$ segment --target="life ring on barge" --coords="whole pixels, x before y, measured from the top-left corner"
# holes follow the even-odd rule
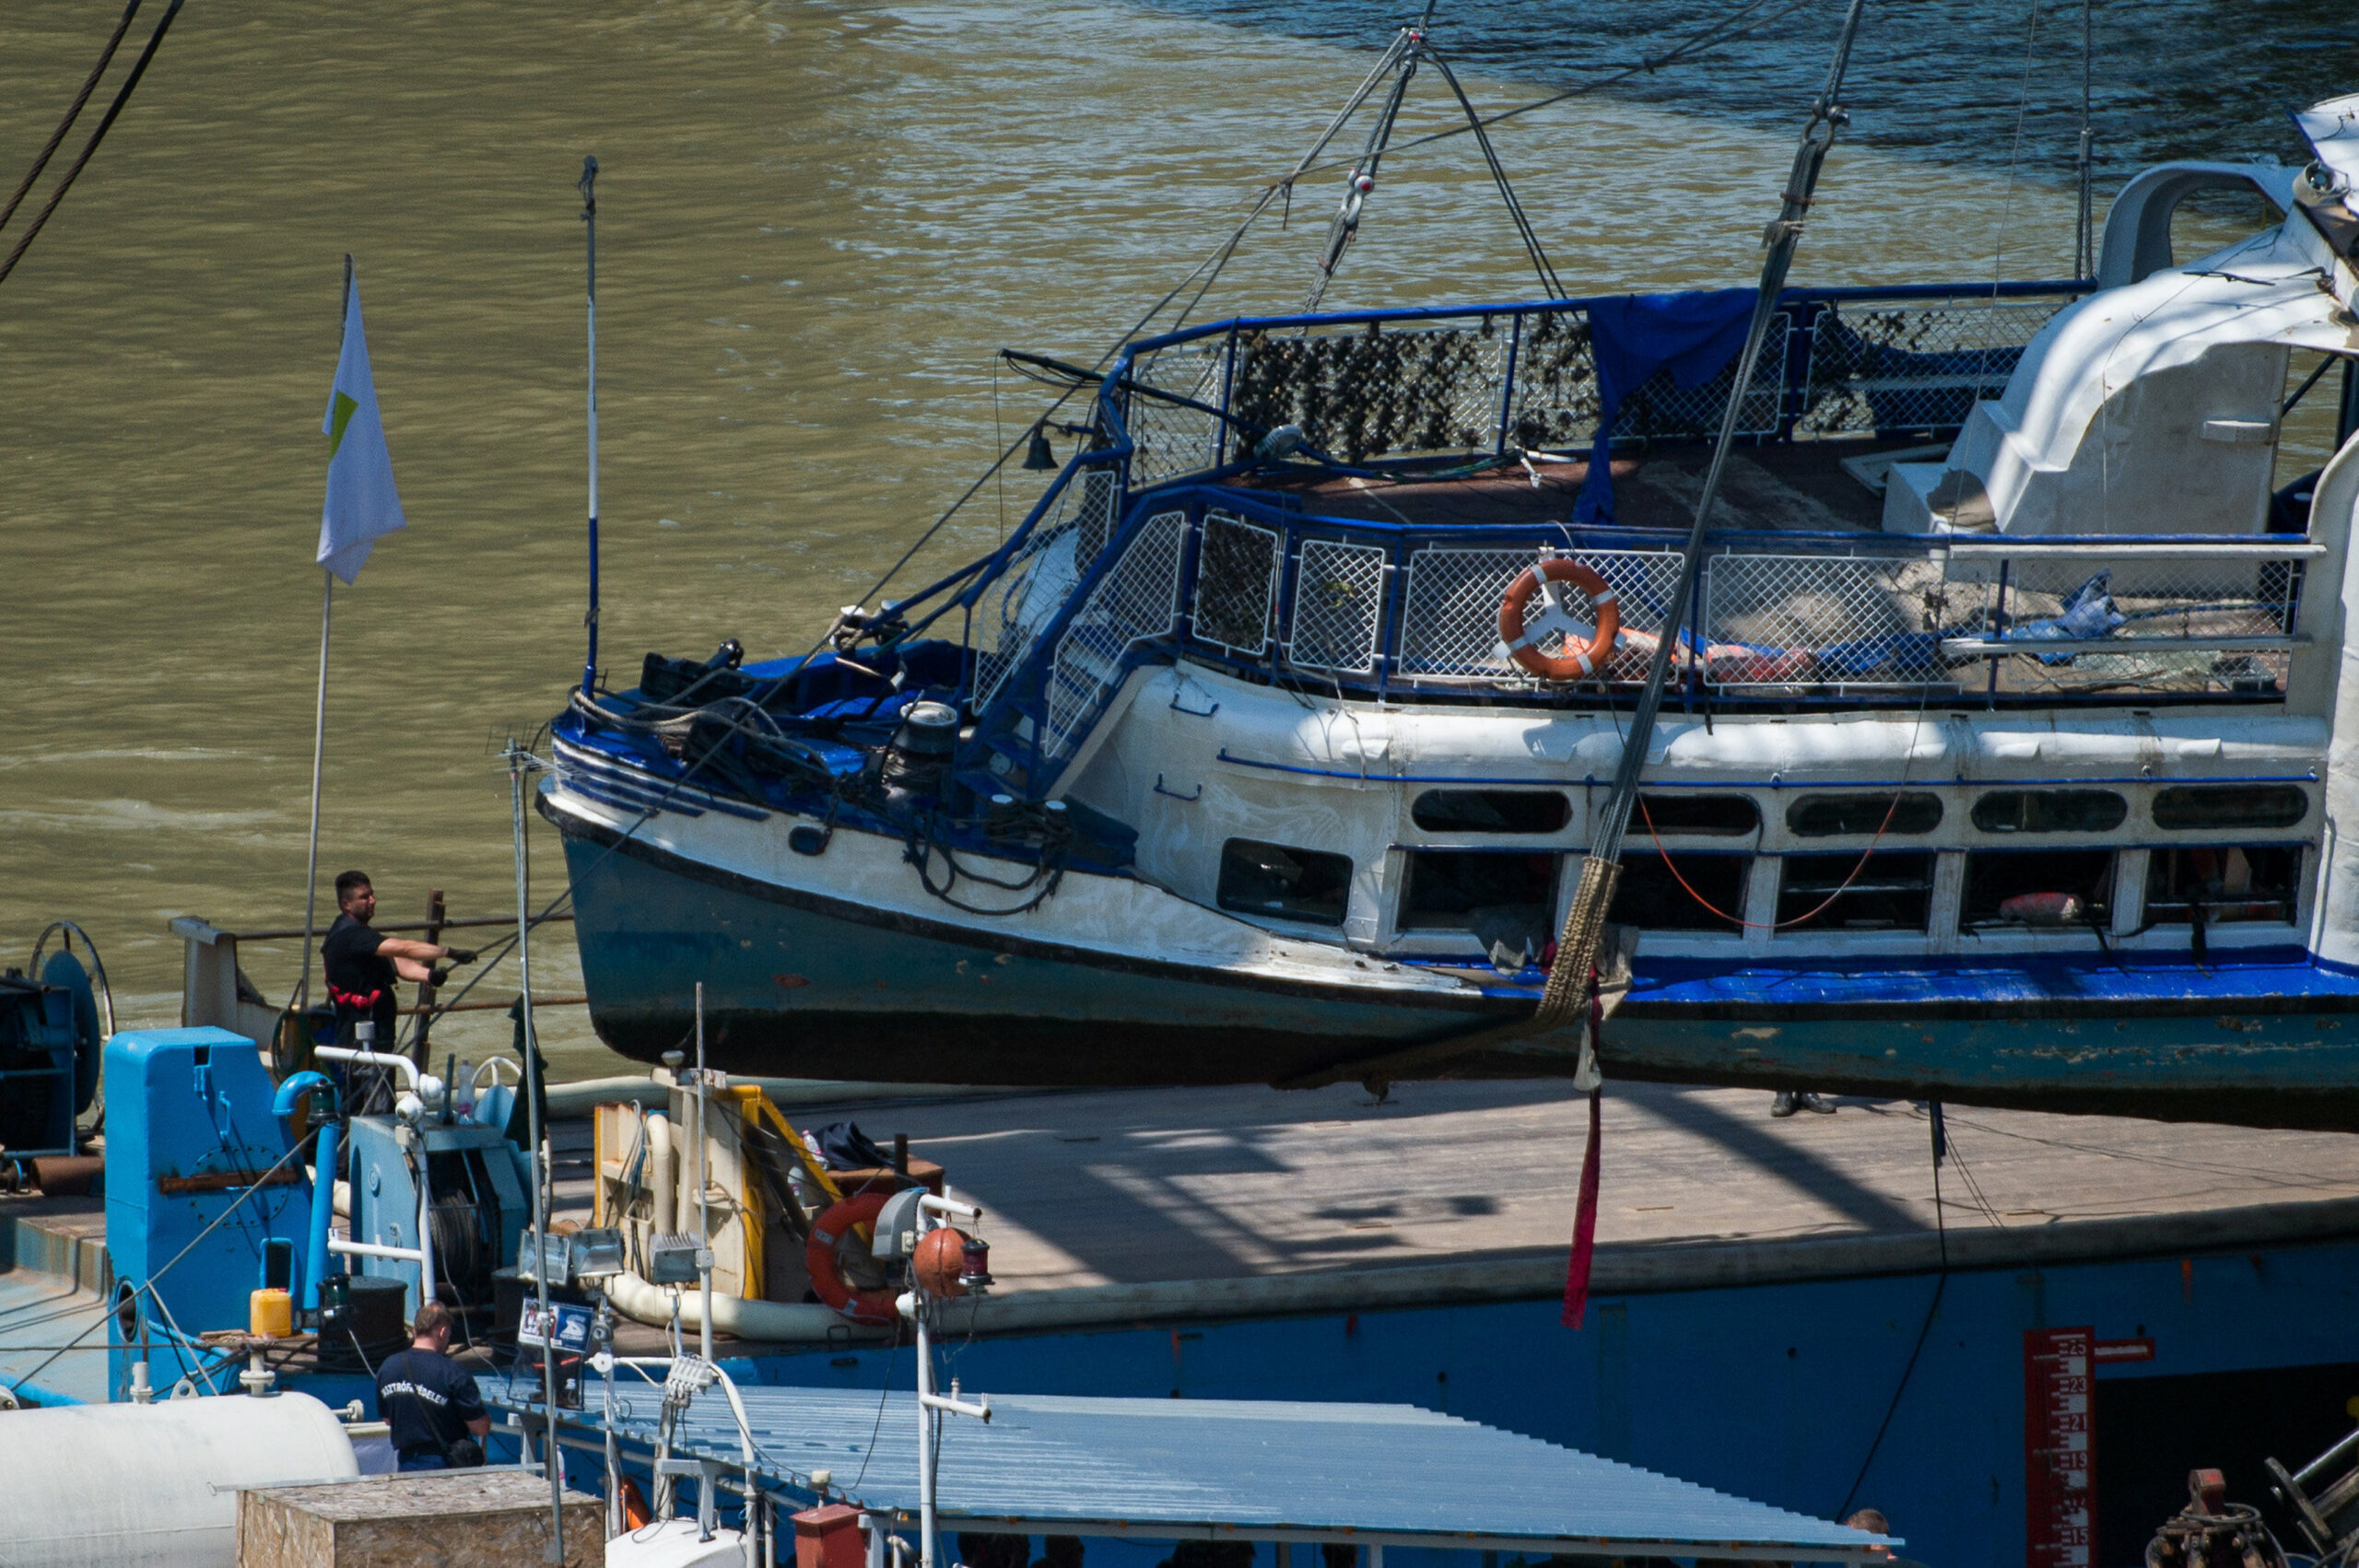
[[[891,1194],[879,1191],[862,1191],[833,1203],[813,1223],[804,1257],[813,1291],[824,1304],[855,1324],[887,1326],[898,1321],[897,1293],[886,1288],[855,1291],[843,1280],[836,1251],[839,1241],[857,1224],[873,1225]]]
[[[1596,569],[1572,558],[1557,557],[1542,561],[1523,571],[1509,587],[1499,607],[1497,625],[1500,639],[1516,663],[1535,675],[1551,682],[1575,682],[1600,674],[1610,657],[1619,631],[1618,596]],[[1525,612],[1534,595],[1541,592],[1544,581],[1570,582],[1587,593],[1596,613],[1594,634],[1584,643],[1577,644],[1567,631],[1564,654],[1553,658],[1540,651],[1525,625]]]

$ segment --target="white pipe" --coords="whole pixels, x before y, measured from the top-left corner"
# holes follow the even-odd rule
[[[650,1167],[648,1186],[652,1193],[650,1230],[657,1234],[676,1229],[677,1187],[675,1153],[671,1118],[666,1111],[651,1109],[646,1117],[648,1160]]]
[[[890,1331],[883,1327],[855,1324],[821,1304],[769,1302],[717,1294],[713,1299],[712,1326],[717,1332],[759,1342],[825,1342],[848,1332],[856,1340],[883,1340]],[[700,1297],[688,1292],[677,1294],[650,1283],[633,1272],[613,1276],[603,1285],[609,1301],[625,1316],[649,1326],[664,1327],[671,1322],[675,1299],[683,1319],[700,1316]]]
[[[422,1306],[437,1300],[430,1224],[432,1203],[425,1152],[420,1148],[417,1169],[419,1177],[419,1201],[417,1217],[420,1277],[419,1300]]]
[[[430,1098],[420,1090],[420,1072],[416,1063],[405,1055],[382,1055],[370,1050],[332,1046],[319,1046],[313,1054],[318,1058],[393,1071],[400,1076],[405,1088],[419,1093],[421,1099]]]
[[[423,1264],[426,1256],[421,1249],[351,1241],[341,1236],[331,1235],[327,1246],[331,1252],[342,1255],[374,1258]]]

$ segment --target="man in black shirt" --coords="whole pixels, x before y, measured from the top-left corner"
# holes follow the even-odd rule
[[[379,1416],[390,1423],[391,1438],[403,1471],[461,1468],[483,1463],[480,1441],[490,1429],[474,1377],[446,1353],[453,1325],[451,1310],[437,1302],[421,1306],[414,1323],[412,1347],[387,1358],[378,1368]]]
[[[338,1040],[348,1046],[358,1044],[353,1025],[364,1020],[374,1024],[373,1050],[391,1053],[397,1046],[398,1006],[393,987],[396,977],[420,983],[445,977],[430,966],[442,958],[460,965],[475,961],[475,952],[376,933],[369,928],[377,905],[368,874],[347,870],[334,880],[339,911],[321,947],[326,983],[335,1009]]]

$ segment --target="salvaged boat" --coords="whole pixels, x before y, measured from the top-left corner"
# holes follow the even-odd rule
[[[593,1019],[616,1048],[649,1059],[682,1040],[702,980],[717,1060],[761,1071],[991,1083],[1295,1082],[1572,1072],[1580,1028],[1527,1029],[1654,649],[1676,639],[1609,917],[1635,957],[1600,1045],[1607,1073],[2275,1123],[2347,1124],[2359,1111],[2359,860],[2335,826],[2352,815],[2359,684],[2342,679],[2359,462],[2359,97],[2300,114],[2314,164],[2168,164],[2133,179],[2112,205],[2086,280],[1784,290],[1735,415],[1736,446],[1679,626],[1667,626],[1688,521],[1732,385],[1753,291],[1235,318],[1129,342],[1090,387],[1086,438],[1005,544],[921,591],[848,614],[811,659],[649,658],[636,687],[583,690],[557,720],[540,808],[565,836]],[[2169,217],[2190,191],[2258,191],[2283,221],[2213,255],[2174,265]],[[2318,474],[2278,474],[2285,413],[2340,390],[2339,453]]]

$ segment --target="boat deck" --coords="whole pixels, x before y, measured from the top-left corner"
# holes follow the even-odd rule
[[[1294,1093],[1250,1087],[1008,1094],[800,1109],[802,1128],[851,1117],[881,1144],[906,1131],[915,1153],[945,1165],[952,1192],[981,1206],[996,1280],[983,1327],[1041,1328],[1153,1316],[1215,1316],[1551,1295],[1561,1285],[1586,1130],[1586,1106],[1561,1082],[1399,1084],[1382,1103],[1355,1085]],[[1772,1119],[1766,1093],[1614,1082],[1605,1093],[1596,1286],[1602,1292],[1663,1290],[1931,1270],[1946,1252],[1960,1266],[2020,1266],[2359,1235],[2359,1137],[1993,1110],[1951,1111],[1937,1228],[1928,1115],[1909,1103],[1838,1098],[1837,1113]],[[558,1124],[562,1206],[588,1207],[587,1123]]]
[[[1382,1102],[1355,1085],[1291,1093],[1254,1087],[1006,1094],[796,1105],[799,1127],[852,1118],[882,1143],[905,1131],[915,1153],[946,1166],[953,1192],[980,1205],[998,1285],[977,1320],[986,1331],[1547,1297],[1560,1288],[1586,1133],[1586,1106],[1559,1082],[1398,1084]],[[1926,1111],[1906,1102],[1838,1098],[1837,1113],[1772,1119],[1766,1093],[1613,1082],[1604,1096],[1596,1290],[1606,1294],[1931,1270],[1939,1264],[2009,1268],[2359,1236],[2359,1137],[1995,1110],[1950,1111],[1937,1219]],[[14,1271],[0,1273],[0,1373],[20,1377],[93,1319],[107,1289],[100,1199],[0,1201]],[[589,1218],[590,1121],[568,1117],[554,1123],[560,1217]],[[41,1371],[37,1382],[78,1398],[100,1396],[104,1361],[96,1334]],[[626,1327],[624,1349],[639,1349],[658,1331]]]

